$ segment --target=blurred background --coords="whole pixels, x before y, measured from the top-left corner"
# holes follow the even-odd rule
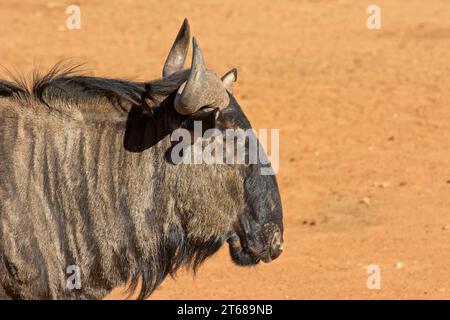
[[[29,73],[35,69],[46,70],[59,60],[71,57],[86,64],[83,69],[92,75],[145,81],[159,77],[168,51],[184,18],[189,18],[192,33],[200,41],[207,66],[221,74],[236,66],[239,74],[234,93],[255,128],[280,128],[280,168],[278,176],[285,214],[285,251],[279,259],[270,264],[247,268],[234,266],[225,247],[201,267],[197,275],[183,270],[175,280],[169,279],[149,298],[217,299],[386,298],[450,298],[450,2],[446,0],[379,0],[375,3],[357,0],[233,0],[135,1],[127,0],[53,1],[9,0],[0,3],[0,63],[9,69]],[[73,3],[81,7],[81,30],[68,30],[66,8]],[[368,30],[366,7],[376,3],[381,9],[381,30]],[[367,286],[367,265],[377,264],[381,271],[381,290],[370,290]],[[123,298],[123,288],[117,288],[109,298]]]

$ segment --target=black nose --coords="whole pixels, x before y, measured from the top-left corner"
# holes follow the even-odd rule
[[[281,234],[281,233],[279,230],[274,233],[271,241],[270,250],[270,255],[272,260],[277,258],[278,257],[279,257],[283,250],[283,242]]]

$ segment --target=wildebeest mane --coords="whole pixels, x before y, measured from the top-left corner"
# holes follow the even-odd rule
[[[55,64],[47,73],[41,74],[38,70],[33,73],[31,85],[27,78],[22,75],[18,76],[7,70],[9,76],[11,81],[0,79],[0,97],[13,97],[30,99],[31,98],[51,108],[55,100],[68,100],[78,102],[83,102],[87,100],[100,97],[104,97],[116,100],[127,101],[137,105],[141,104],[146,97],[153,101],[159,96],[167,96],[174,92],[188,78],[189,70],[185,70],[177,72],[166,78],[145,82],[136,82],[119,79],[115,79],[91,76],[84,75],[81,69],[82,64],[71,64],[64,61]]]
[[[25,93],[25,92],[22,87],[18,85],[15,83],[9,81],[3,80],[0,79],[0,97],[5,96],[10,96],[14,94],[16,94]]]

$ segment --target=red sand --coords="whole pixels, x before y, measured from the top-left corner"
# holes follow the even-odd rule
[[[181,272],[176,281],[167,279],[151,298],[295,299],[300,298],[338,299],[345,298],[448,298],[450,294],[450,226],[450,175],[450,2],[442,0],[378,0],[382,13],[382,30],[372,32],[366,28],[366,1],[289,0],[203,1],[81,1],[82,30],[70,31],[65,28],[67,1],[5,1],[0,10],[1,65],[29,72],[36,65],[45,70],[62,58],[75,57],[87,63],[87,69],[94,75],[146,80],[158,77],[172,41],[184,17],[189,17],[192,33],[199,39],[208,66],[221,74],[236,66],[240,72],[235,94],[255,128],[281,128],[281,162],[278,176],[285,213],[285,252],[273,263],[250,268],[237,267],[231,263],[226,248],[206,262],[195,278],[188,272]],[[381,290],[368,290],[366,265],[377,264],[381,267]],[[120,299],[122,289],[116,289],[110,297]]]

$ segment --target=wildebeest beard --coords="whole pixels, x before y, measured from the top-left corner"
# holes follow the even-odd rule
[[[144,298],[154,291],[167,275],[173,275],[183,265],[196,268],[225,242],[232,225],[236,220],[244,201],[243,178],[237,169],[230,166],[193,165],[175,166],[163,157],[171,145],[169,132],[178,127],[187,118],[173,111],[174,91],[187,79],[188,71],[178,72],[167,78],[148,84],[73,75],[71,68],[61,71],[59,66],[46,75],[36,80],[30,89],[20,81],[12,82],[0,81],[0,283],[11,298],[41,299],[101,298],[114,288],[131,280],[130,292],[140,285],[139,298]],[[77,266],[81,273],[81,288],[68,288],[69,266]]]

